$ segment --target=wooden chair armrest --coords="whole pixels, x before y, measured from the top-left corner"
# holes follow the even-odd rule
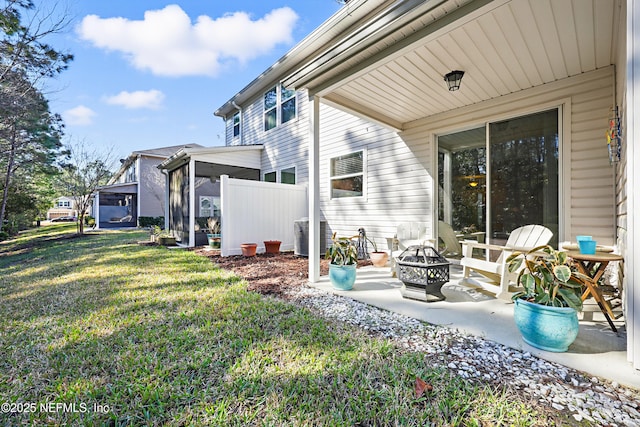
[[[504,246],[490,244],[484,243],[480,243],[476,241],[472,240],[465,240],[461,242],[462,247],[467,246],[474,248],[486,249],[495,250],[509,250],[512,248],[508,248]]]

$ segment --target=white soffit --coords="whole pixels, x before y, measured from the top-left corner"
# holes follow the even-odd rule
[[[365,115],[401,130],[406,123],[446,111],[480,102],[609,66],[614,63],[616,25],[621,17],[619,0],[510,0],[480,1],[450,0],[353,56],[311,80],[305,85],[310,91],[345,109]],[[465,71],[460,90],[449,93],[443,75],[453,70]],[[420,38],[410,44],[406,41],[423,34]]]

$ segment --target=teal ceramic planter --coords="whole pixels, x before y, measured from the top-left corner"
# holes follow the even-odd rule
[[[341,290],[350,290],[352,289],[356,279],[356,265],[339,265],[329,264],[329,277],[332,284],[334,288]]]
[[[516,324],[522,335],[524,341],[532,346],[543,350],[555,352],[563,352],[568,350],[569,345],[571,345],[578,335],[579,327],[577,313],[573,308],[567,307],[554,307],[546,306],[529,302],[522,299],[515,299],[514,318]]]

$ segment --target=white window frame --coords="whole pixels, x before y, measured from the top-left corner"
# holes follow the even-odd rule
[[[328,173],[329,179],[328,183],[330,200],[335,201],[362,200],[367,200],[367,159],[368,157],[366,148],[362,148],[357,150],[342,152],[329,158],[328,167]],[[357,153],[362,151],[362,161],[363,163],[362,172],[352,174],[331,176],[331,163],[333,159],[344,156]],[[362,174],[362,195],[358,196],[336,197],[333,196],[332,183],[333,180],[354,177]]]
[[[283,92],[286,88],[285,89],[281,83],[279,93],[279,98],[278,109],[279,117],[278,119],[280,124],[283,124],[295,121],[298,116],[297,92],[294,90],[290,91],[294,94],[285,99],[283,97]],[[283,122],[282,112],[283,104],[293,99],[294,101],[294,115],[289,121]]]
[[[276,170],[272,170],[270,171],[264,172],[262,177],[262,181],[267,182],[278,182],[278,173]],[[266,176],[270,174],[274,174],[274,181],[268,181],[266,180]]]
[[[292,90],[293,94],[285,99],[283,97],[283,91],[287,89],[281,84],[272,87],[267,91],[263,93],[262,99],[263,113],[263,128],[264,132],[268,132],[288,123],[297,121],[298,116],[298,104],[297,91]],[[282,110],[283,104],[293,99],[294,101],[295,112],[293,117],[289,120],[283,123]],[[276,101],[274,106],[267,109],[266,107],[265,100],[266,95],[275,89],[276,93]],[[267,114],[272,112],[275,108],[275,124],[272,128],[266,129],[266,118]]]
[[[232,137],[233,139],[241,137],[240,136],[241,128],[241,117],[240,112],[236,112],[232,117],[231,121],[232,127],[231,125],[232,131]],[[237,129],[237,134],[236,131],[236,127]],[[237,118],[237,123],[236,121]]]
[[[295,181],[294,184],[289,184],[291,185],[295,185],[298,183],[297,166],[293,165],[288,167],[282,168],[279,171],[279,182],[282,183],[283,183],[282,176],[283,171],[287,171],[288,170],[293,169],[294,181]]]

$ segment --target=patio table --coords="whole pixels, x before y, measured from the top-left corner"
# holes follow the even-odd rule
[[[604,297],[598,283],[609,263],[623,260],[622,256],[617,254],[598,252],[594,254],[583,254],[578,251],[567,251],[567,256],[574,260],[574,262],[580,272],[589,278],[585,281],[586,287],[582,295],[583,302],[590,294],[594,298],[612,330],[617,333],[617,330],[611,319],[617,318],[613,313],[610,303]]]

